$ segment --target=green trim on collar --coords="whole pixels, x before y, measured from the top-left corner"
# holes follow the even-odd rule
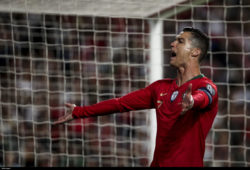
[[[205,77],[205,75],[204,74],[200,74],[187,81],[188,82],[192,80]],[[177,86],[178,86],[177,83],[177,77],[175,81]]]
[[[192,80],[205,77],[205,75],[203,74],[199,74],[201,75],[198,75],[192,78],[191,80]]]

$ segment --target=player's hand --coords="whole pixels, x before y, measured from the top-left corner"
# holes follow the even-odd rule
[[[182,107],[182,110],[181,115],[185,114],[186,112],[192,108],[194,104],[194,100],[192,96],[192,86],[191,82],[188,86],[187,90],[186,90],[185,94],[181,103]]]
[[[65,115],[61,117],[56,121],[52,124],[55,125],[65,123],[73,120],[74,119],[72,115],[73,110],[75,109],[73,108],[77,106],[75,104],[65,103],[65,105],[68,109],[67,110],[66,115]]]

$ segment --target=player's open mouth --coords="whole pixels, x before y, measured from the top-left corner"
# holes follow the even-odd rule
[[[172,51],[171,56],[172,57],[176,57],[176,53]]]

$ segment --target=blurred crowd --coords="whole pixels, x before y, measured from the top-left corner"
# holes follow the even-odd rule
[[[121,18],[49,14],[39,14],[7,12],[0,12],[0,140],[0,166],[18,167],[27,166],[127,166],[148,166],[150,162],[150,148],[149,144],[150,136],[150,115],[148,110],[115,114],[106,116],[75,120],[66,125],[54,126],[50,124],[65,113],[64,103],[69,102],[78,105],[88,105],[115,97],[120,97],[130,92],[144,87],[149,84],[149,51],[150,22],[157,18]],[[219,111],[214,123],[213,128],[207,137],[205,157],[205,166],[248,166],[250,162],[250,123],[249,119],[250,81],[250,23],[250,3],[245,0],[230,0],[226,1],[217,1],[199,6],[195,6],[164,20],[163,29],[164,77],[174,77],[176,72],[169,64],[170,44],[183,27],[188,26],[199,28],[210,37],[210,47],[208,56],[202,64],[201,72],[214,81],[218,88],[219,96]]]
[[[111,18],[86,16],[66,16],[43,14],[3,13],[0,14],[1,78],[1,110],[2,116],[1,121],[0,146],[0,165],[5,166],[147,166],[149,162],[149,152],[148,143],[150,136],[148,127],[150,122],[148,111],[133,112],[111,115],[95,118],[79,119],[66,125],[56,126],[50,124],[65,113],[64,103],[69,102],[78,105],[89,105],[97,102],[115,97],[119,97],[131,91],[145,87],[148,83],[147,71],[148,49],[147,45],[148,41],[145,37],[144,21],[140,19]]]

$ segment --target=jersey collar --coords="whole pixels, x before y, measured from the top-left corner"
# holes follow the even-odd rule
[[[192,80],[205,77],[205,75],[204,74],[200,74],[196,76],[191,79]],[[189,79],[189,81],[190,81],[190,80]]]
[[[204,74],[200,74],[196,76],[186,82],[186,83],[192,80],[196,80],[195,79],[206,77],[205,76]],[[176,86],[178,87],[177,82],[177,78],[175,81]]]

